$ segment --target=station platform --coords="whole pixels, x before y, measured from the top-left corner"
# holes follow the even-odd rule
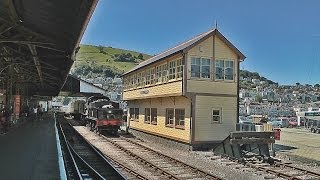
[[[47,116],[41,121],[35,121],[32,123],[31,119],[26,119],[20,124],[12,129],[7,133],[3,135],[0,135],[0,179],[20,180],[55,179],[60,179],[55,131],[55,126],[53,117]]]

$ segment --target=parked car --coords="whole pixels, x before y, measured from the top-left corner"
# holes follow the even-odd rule
[[[290,119],[288,123],[288,127],[297,127],[298,125],[298,123],[296,119]]]
[[[252,124],[252,119],[251,119],[244,117],[243,118],[239,118],[239,123],[242,124]]]
[[[286,118],[276,118],[274,119],[270,119],[272,120],[268,122],[268,124],[272,124],[273,127],[283,128],[284,127],[288,127],[289,125],[289,120]]]

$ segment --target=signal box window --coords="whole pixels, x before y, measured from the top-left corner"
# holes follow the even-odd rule
[[[170,61],[169,64],[169,69],[168,67],[169,73],[169,77],[168,75],[169,79],[169,80],[177,78],[175,77],[176,71],[176,61]]]
[[[185,109],[175,109],[175,124],[177,128],[184,128],[185,124]]]
[[[233,73],[234,69],[234,62],[232,61],[225,61],[225,80],[234,80],[234,71]]]
[[[210,65],[211,67],[211,59],[207,58],[200,58],[192,57],[191,60],[191,77],[193,77],[205,79],[210,79],[211,70]]]
[[[139,119],[139,108],[135,108],[134,115],[135,113],[135,118],[134,119],[138,121]]]
[[[173,126],[174,122],[174,109],[168,108],[166,110],[166,120],[165,125],[168,126]]]
[[[144,118],[145,123],[151,124],[150,123],[151,119],[151,115],[150,108],[145,108],[145,120]]]
[[[216,60],[215,67],[215,79],[218,80],[223,80],[224,66],[224,61],[222,60]]]
[[[215,123],[221,123],[221,108],[213,108],[212,111],[212,122]]]
[[[156,125],[157,123],[157,108],[151,108],[151,123]]]
[[[139,119],[139,108],[130,108],[129,111],[130,116],[129,116],[131,121],[135,120],[138,121]]]

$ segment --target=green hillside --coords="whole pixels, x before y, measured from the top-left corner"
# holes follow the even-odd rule
[[[108,77],[121,74],[129,70],[135,66],[142,61],[151,57],[150,55],[145,54],[133,51],[121,49],[110,47],[97,46],[89,45],[80,45],[80,49],[76,56],[76,62],[74,63],[74,67],[73,74],[80,76],[88,76],[95,77],[95,74],[103,74]]]

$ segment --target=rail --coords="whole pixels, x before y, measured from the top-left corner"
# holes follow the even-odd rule
[[[80,176],[84,179],[92,178],[95,179],[126,179],[102,154],[87,141],[76,131],[73,128],[69,123],[64,120],[59,120],[59,124],[69,150],[70,155],[72,160],[77,167],[81,175]]]

